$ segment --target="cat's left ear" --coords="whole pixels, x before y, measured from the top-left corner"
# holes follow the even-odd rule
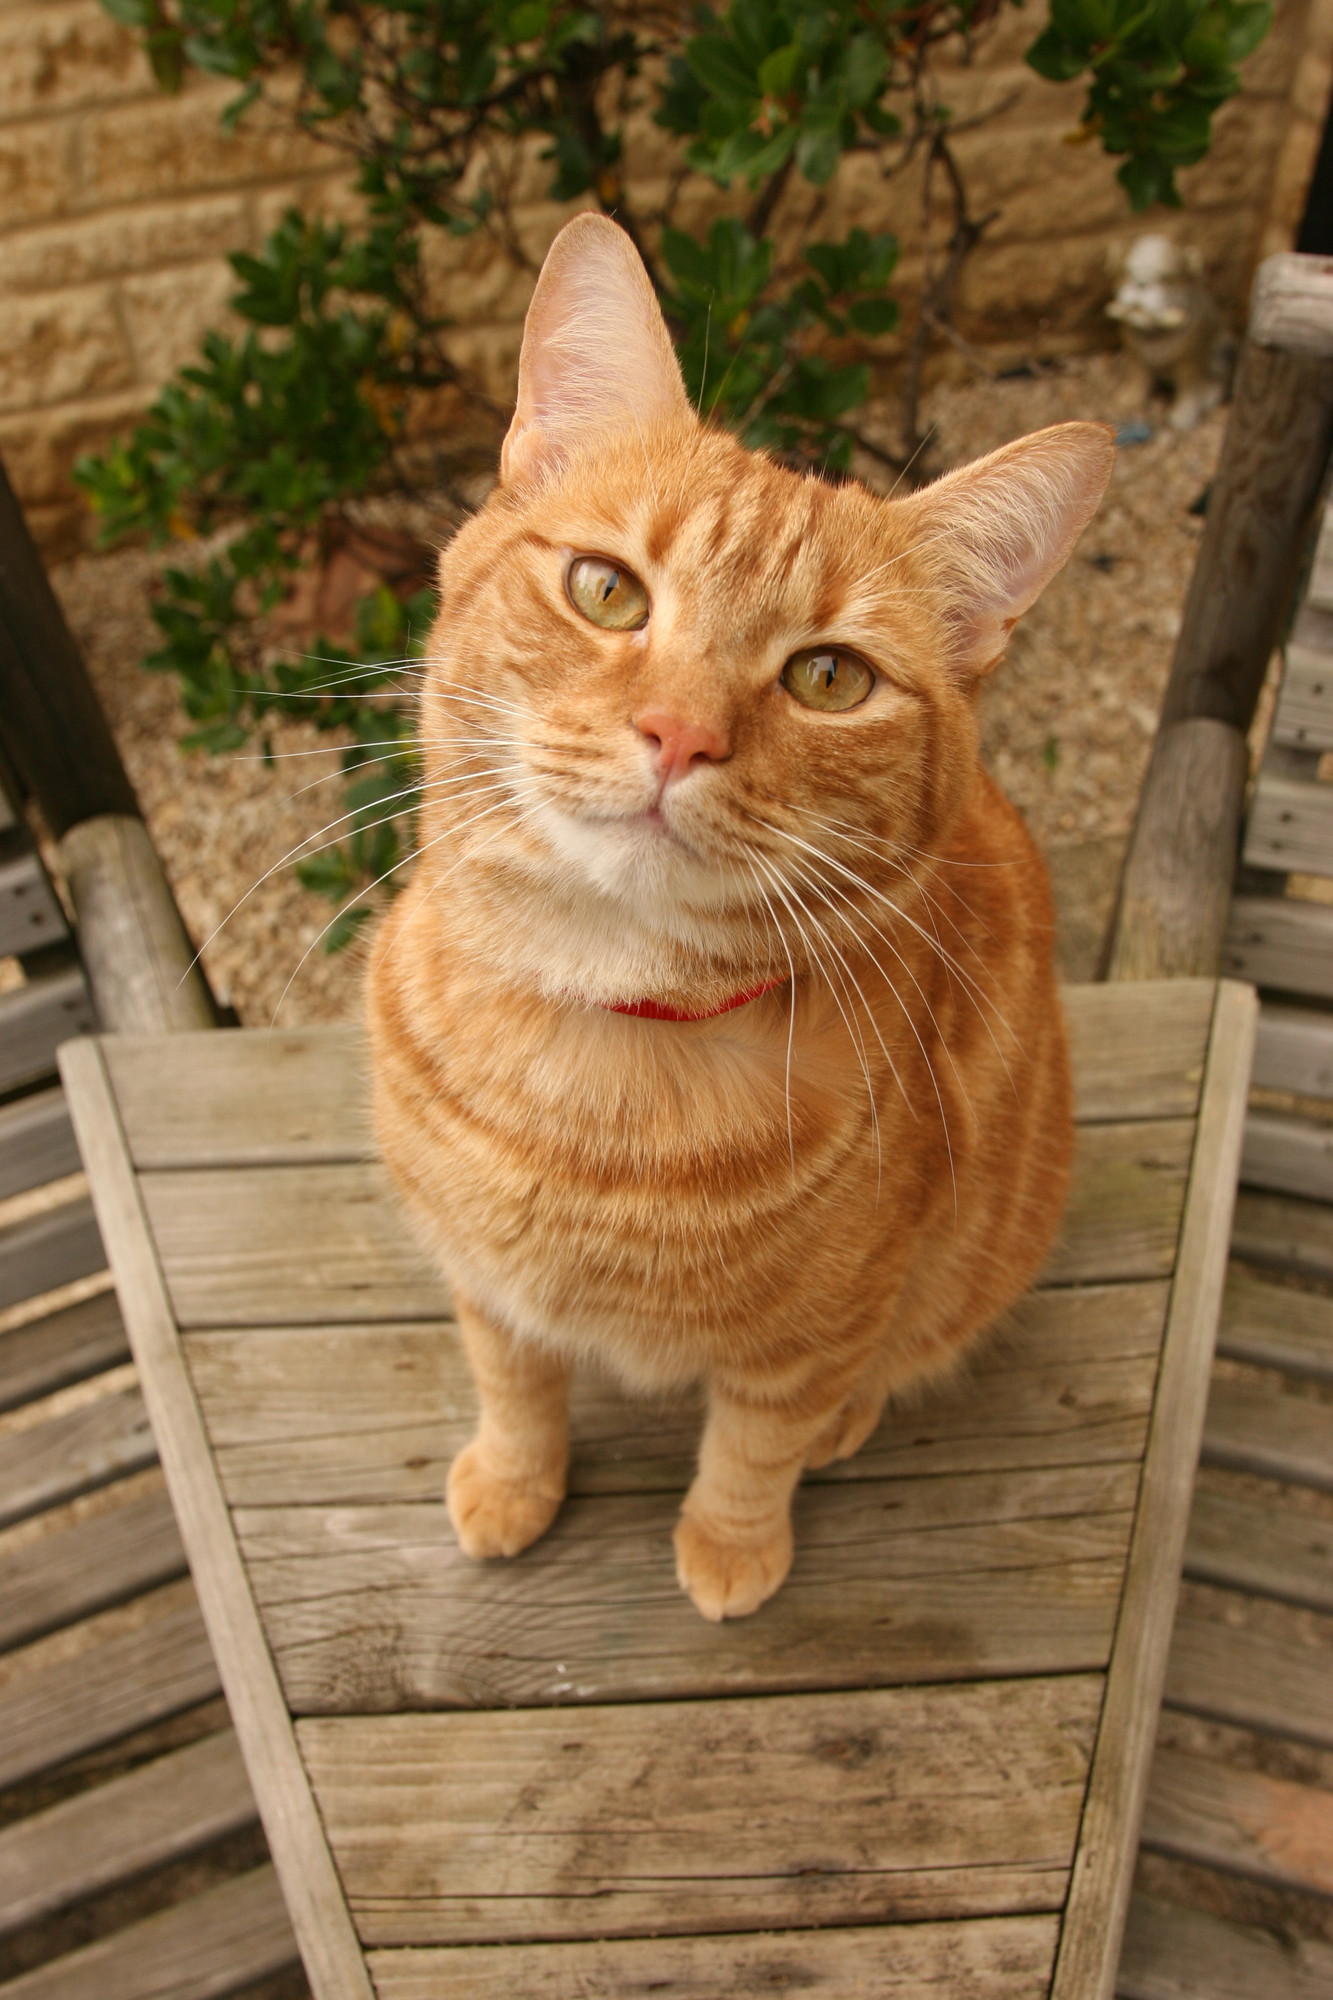
[[[568,451],[601,432],[638,428],[665,420],[695,422],[666,325],[644,265],[627,234],[605,216],[587,213],[574,217],[557,235],[546,257],[525,321],[515,415],[500,454],[501,484],[520,483],[562,459]]]
[[[916,554],[943,599],[953,665],[966,676],[983,676],[999,661],[1014,625],[1065,562],[1101,500],[1115,462],[1114,433],[1104,425],[1072,421],[1034,433],[940,479],[893,511],[911,532],[906,554]]]

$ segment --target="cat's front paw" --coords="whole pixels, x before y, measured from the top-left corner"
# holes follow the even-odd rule
[[[687,1511],[681,1515],[674,1533],[677,1579],[703,1616],[712,1621],[750,1615],[778,1589],[790,1569],[793,1552],[791,1522],[784,1516],[765,1540],[740,1542],[727,1539]]]
[[[487,1470],[475,1440],[455,1458],[448,1475],[446,1493],[448,1512],[463,1552],[474,1559],[515,1556],[541,1536],[552,1523],[563,1499],[563,1491],[553,1492],[538,1482],[521,1482],[500,1478]]]

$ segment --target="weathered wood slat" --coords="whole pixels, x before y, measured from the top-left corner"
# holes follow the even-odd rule
[[[1205,1463],[1262,1476],[1333,1490],[1333,1407],[1285,1392],[1271,1383],[1218,1379],[1212,1383],[1202,1454]]]
[[[701,1705],[657,1704],[576,1714],[555,1710],[303,1722],[297,1734],[361,1938],[366,1944],[420,1944],[711,1931],[995,1913],[1001,1880],[1006,1913],[1057,1907],[1073,1850],[1102,1689],[1096,1675],[933,1690],[899,1689]]]
[[[0,956],[17,956],[38,950],[67,936],[68,928],[59,904],[49,885],[38,854],[28,852],[0,865]]]
[[[1333,1276],[1333,1210],[1328,1205],[1284,1195],[1241,1189],[1236,1202],[1232,1243],[1234,1255],[1259,1264],[1273,1264],[1322,1278]]]
[[[1271,989],[1315,996],[1329,996],[1333,989],[1333,906],[1281,897],[1238,896],[1232,902],[1221,967],[1228,974]]]
[[[0,1335],[0,1411],[30,1402],[72,1382],[97,1374],[130,1358],[128,1344],[115,1295],[109,1291]]]
[[[53,1088],[19,1099],[0,1108],[0,1200],[78,1171],[80,1161],[62,1090]]]
[[[295,1944],[273,1867],[264,1866],[167,1908],[146,1919],[36,1969],[0,1988],[4,2000],[113,2000],[217,2000],[282,1969],[296,1959]]]
[[[376,1151],[369,1123],[368,1054],[359,1028],[339,1028],[246,1035],[195,1034],[161,1039],[123,1035],[106,1045],[106,1057],[134,1163],[142,1171],[245,1165],[298,1165],[373,1159]],[[1074,1059],[1077,1114],[1082,1122],[1190,1116],[1196,1108],[1214,992],[1212,981],[1181,981],[1145,985],[1133,1018],[1107,989],[1090,986],[1067,989],[1064,1001]]]
[[[1253,1630],[1233,1628],[1195,1614],[1181,1614],[1174,1631],[1165,1696],[1168,1704],[1223,1722],[1333,1748],[1333,1645],[1327,1632],[1324,1644],[1297,1645]]]
[[[1030,2000],[1045,1989],[1054,1955],[1058,1919],[1044,1915],[892,1927],[847,1926],[825,1931],[798,1930],[771,1934],[607,1940],[560,1944],[376,1950],[367,1955],[379,2000],[569,2000],[716,2000],[718,1996],[797,1993],[824,2000],[873,2000],[890,1992],[895,2000],[957,2000],[962,1993],[984,1993],[987,2000]]]
[[[1333,1613],[1333,1525],[1321,1518],[1200,1489],[1195,1496],[1185,1557],[1185,1574],[1193,1579]]]
[[[1085,985],[1067,989],[1063,996],[1075,1082],[1076,1116],[1080,1123],[1147,1118],[1192,1116],[1197,1108],[1216,990],[1212,979],[1144,982],[1135,1009],[1128,1009],[1111,985]]]
[[[165,1489],[157,1488],[76,1524],[50,1532],[18,1549],[8,1549],[0,1536],[0,1649],[20,1644],[185,1573],[186,1563]]]
[[[1117,1988],[1118,2000],[1326,2000],[1333,1987],[1333,1948],[1288,1934],[1280,1938],[1268,1931],[1242,1926],[1200,1910],[1176,1907],[1136,1897],[1131,1904]]]
[[[14,1783],[217,1694],[218,1679],[192,1585],[183,1579],[0,1659],[0,1786]]]
[[[1333,1203],[1333,1124],[1253,1109],[1247,1120],[1240,1178],[1248,1186]]]
[[[440,1505],[239,1510],[235,1525],[289,1705],[295,1713],[380,1713],[397,1708],[636,1700],[1096,1669],[1108,1658],[1136,1478],[1134,1465],[809,1487],[796,1496],[794,1570],[762,1619],[709,1627],[694,1614],[676,1583],[670,1539],[677,1499],[668,1494],[569,1500],[549,1534],[513,1564],[479,1566],[461,1555]]]
[[[1155,1755],[1141,1841],[1150,1851],[1259,1880],[1282,1889],[1333,1896],[1333,1793],[1171,1749],[1159,1748]]]
[[[101,1025],[106,1031],[149,1033],[211,1029],[217,1024],[212,997],[146,826],[136,815],[105,813],[78,820],[64,835],[60,860],[78,931],[80,952]]]
[[[1183,1220],[1159,1375],[1100,1726],[1049,2000],[1111,2000],[1127,1906],[1157,1714],[1164,1682],[1196,1464],[1205,1414],[1207,1376],[1224,1287],[1245,1105],[1258,1009],[1253,989],[1220,981],[1199,1109],[1195,1158]]]
[[[254,1822],[257,1813],[233,1732],[226,1730],[197,1741],[94,1788],[79,1792],[38,1814],[0,1830],[0,1932],[13,1931],[147,1869],[177,1859]]]
[[[1218,1339],[1218,1353],[1228,1358],[1333,1382],[1333,1299],[1268,1280],[1234,1265],[1229,1272]]]
[[[82,1197],[0,1230],[0,1309],[104,1269],[106,1261],[89,1198]]]
[[[15,1521],[152,1463],[157,1453],[139,1389],[129,1386],[0,1439],[0,1526]]]
[[[1311,752],[1308,771],[1300,768],[1306,761],[1306,753],[1270,748],[1258,778],[1246,830],[1243,858],[1248,867],[1323,874],[1333,865],[1333,786],[1320,781],[1314,770],[1317,760]]]
[[[1272,733],[1276,742],[1296,748],[1321,751],[1333,748],[1333,655],[1293,642],[1287,647],[1283,677]]]
[[[380,1164],[167,1171],[143,1175],[142,1194],[178,1324],[183,1328],[372,1320],[437,1319],[448,1314],[446,1289],[411,1235],[387,1176]],[[1173,1263],[1194,1130],[1188,1119],[1088,1125],[1080,1131],[1073,1190],[1059,1241],[1043,1275],[1047,1284],[1168,1276]]]
[[[1295,1093],[1302,1096],[1333,1098],[1333,1011],[1265,1004],[1261,1009],[1252,1082],[1256,1088]]]
[[[0,1091],[9,1091],[54,1075],[56,1068],[56,1050],[65,1039],[93,1030],[96,1021],[81,970],[73,968],[49,978],[37,980],[0,996]]]
[[[376,1151],[369,1123],[369,1059],[362,1031],[350,1026],[307,1031],[180,1034],[167,1043],[157,1037],[121,1036],[105,1045],[105,1056],[134,1164],[140,1171],[232,1165],[303,1165],[375,1158]]]
[[[474,1389],[453,1326],[439,1322],[367,1327],[232,1330],[186,1335],[185,1351],[228,1499],[237,1507],[438,1498],[449,1462],[474,1425]],[[816,1475],[821,1481],[1138,1459],[1151,1405],[1168,1289],[1161,1280],[1136,1285],[1057,1291],[1030,1296],[981,1350],[964,1378],[893,1411],[858,1454]],[[571,1493],[683,1490],[692,1474],[702,1420],[694,1397],[645,1405],[590,1377],[578,1375],[573,1396]],[[354,1404],[345,1388],[356,1380]]]
[[[217,1641],[229,1710],[245,1757],[304,1965],[315,1988],[347,2000],[373,2000],[373,1992],[322,1826],[304,1774],[292,1727],[215,1472],[202,1419],[188,1379],[158,1259],[150,1236],[100,1049],[83,1041],[62,1050],[61,1068],[104,1239],[114,1257],[136,1359],[161,1443],[163,1467],[185,1546],[197,1578],[203,1613]]]

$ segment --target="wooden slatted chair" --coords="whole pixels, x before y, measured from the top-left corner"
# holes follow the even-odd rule
[[[1169,782],[1172,752],[1159,757],[1145,794],[1112,960],[1121,971],[1206,970],[1220,966],[1264,989],[1229,1271],[1184,1569],[1186,1581],[1166,1681],[1162,1745],[1154,1762],[1143,1825],[1140,1893],[1131,1910],[1117,1990],[1122,2000],[1298,2000],[1333,1992],[1333,1953],[1325,1913],[1333,1888],[1333,1793],[1305,1752],[1333,1750],[1333,1512],[1313,1496],[1333,1493],[1333,1405],[1320,1390],[1333,1382],[1333,904],[1308,899],[1317,882],[1287,883],[1292,871],[1323,878],[1323,894],[1333,893],[1333,787],[1318,771],[1333,746],[1333,512],[1326,509],[1306,593],[1288,644],[1272,729],[1244,828],[1240,887],[1226,914],[1244,769],[1238,745],[1286,605],[1281,588],[1301,558],[1310,506],[1323,478],[1333,412],[1333,263],[1284,257],[1262,276],[1250,344],[1166,705],[1165,735],[1193,705],[1195,766],[1212,757],[1201,793],[1211,808],[1190,826],[1188,788]],[[1249,1904],[1249,1922],[1235,1919],[1236,1899]]]
[[[119,1020],[200,1027],[212,1013],[198,977],[179,983],[190,951],[70,640],[0,473],[0,702],[5,746],[66,842],[91,980],[24,821],[15,771],[0,769],[0,958],[22,974],[0,997],[0,1995],[12,2000],[199,2000],[245,1991],[290,2000],[306,1990],[171,1510],[58,1077],[54,1051],[73,1034]]]

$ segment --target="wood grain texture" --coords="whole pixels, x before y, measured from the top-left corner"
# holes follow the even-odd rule
[[[1202,1490],[1195,1493],[1183,1571],[1190,1578],[1326,1612],[1333,1612],[1333,1524],[1318,1516]]]
[[[1164,721],[1155,743],[1122,876],[1108,965],[1111,982],[1214,975],[1221,961],[1237,853],[1247,754],[1242,729],[1209,714]]]
[[[54,1088],[38,1092],[0,1107],[0,1200],[77,1171],[81,1165],[62,1091]]]
[[[0,1649],[20,1644],[185,1573],[185,1558],[166,1493],[158,1489],[133,1495],[128,1501],[12,1549],[0,1535]]]
[[[1069,1034],[1078,1122],[1189,1116],[1196,1114],[1215,992],[1213,979],[1145,981],[1129,1006],[1113,986],[1089,984],[1064,989],[1061,997]]]
[[[1210,1391],[1202,1454],[1205,1463],[1259,1476],[1333,1490],[1333,1406],[1287,1393],[1271,1382],[1215,1380]]]
[[[1326,2000],[1333,1987],[1333,1946],[1241,1925],[1200,1910],[1177,1907],[1136,1897],[1131,1906],[1117,1988],[1118,2000]]]
[[[224,1691],[246,1759],[304,1963],[322,2000],[374,2000],[315,1806],[306,1785],[278,1681],[263,1636],[180,1350],[176,1331],[98,1046],[85,1041],[62,1050],[62,1073],[105,1240],[127,1305],[127,1325],[161,1445],[162,1461],[185,1546],[197,1578],[203,1612],[220,1654]]]
[[[1333,748],[1333,650],[1327,651],[1293,641],[1286,650],[1283,678],[1273,725],[1273,741],[1296,748],[1321,751]]]
[[[1219,1355],[1333,1383],[1333,1299],[1270,1280],[1234,1264],[1228,1274],[1218,1338]]]
[[[232,1165],[296,1165],[372,1159],[377,1155],[369,1122],[369,1057],[361,1028],[348,1026],[312,1030],[195,1034],[164,1045],[159,1037],[124,1035],[106,1046],[105,1057],[134,1165],[140,1170]]]
[[[745,1929],[1058,1908],[1077,1829],[1102,1686],[1097,1675],[956,1688],[880,1690],[707,1704],[655,1704],[579,1713],[553,1711],[309,1721],[299,1725],[300,1743],[361,1936],[367,1944],[448,1943]]]
[[[109,1291],[0,1335],[0,1411],[30,1402],[62,1387],[112,1367],[130,1358],[128,1344],[115,1295]]]
[[[187,1335],[182,1342],[229,1502],[234,1506],[357,1503],[439,1497],[449,1461],[471,1433],[476,1413],[471,1379],[451,1324],[225,1330]],[[962,1377],[893,1409],[859,1454],[813,1476],[821,1481],[1138,1459],[1146,1433],[1167,1300],[1165,1282],[1031,1294],[981,1348]],[[573,1388],[570,1492],[682,1491],[692,1475],[702,1417],[697,1398],[638,1403],[604,1382],[580,1373]]]
[[[1333,1202],[1333,1124],[1255,1109],[1251,1111],[1247,1124],[1240,1176],[1245,1185],[1277,1192],[1290,1193],[1328,1203]]]
[[[836,2000],[954,2000],[963,1993],[984,1993],[986,2000],[1031,2000],[1043,1991],[1054,1955],[1057,1918],[1043,1915],[889,1927],[854,1926],[770,1934],[611,1940],[558,1944],[376,1950],[367,1955],[379,2000],[567,2000],[718,2000],[719,1995],[799,1993]]]
[[[1188,716],[1212,716],[1246,733],[1269,659],[1290,604],[1328,457],[1333,423],[1333,362],[1281,353],[1251,339],[1243,342],[1233,385],[1233,400],[1163,704],[1162,728]]]
[[[215,1024],[212,998],[147,829],[138,817],[104,814],[78,821],[66,834],[60,850],[66,882],[75,913],[81,954],[102,1028],[120,1032],[176,1031],[211,1028]]]
[[[1333,868],[1333,786],[1319,780],[1317,752],[1270,746],[1258,777],[1247,823],[1243,854],[1247,867],[1325,874]]]
[[[1141,1842],[1150,1852],[1256,1879],[1283,1890],[1333,1896],[1333,1793],[1176,1750],[1160,1748],[1155,1755]]]
[[[139,1389],[130,1386],[0,1439],[0,1526],[16,1521],[153,1462],[157,1450]]]
[[[1318,1278],[1333,1277],[1333,1210],[1325,1203],[1241,1188],[1237,1199],[1233,1233],[1233,1250],[1237,1256],[1259,1264],[1277,1265]]]
[[[0,863],[0,957],[17,956],[40,949],[67,936],[68,930],[63,913],[47,879],[39,857],[34,851]]]
[[[1233,899],[1223,948],[1222,971],[1269,989],[1307,995],[1333,996],[1333,907],[1281,897],[1238,896]]]
[[[378,1163],[146,1172],[139,1185],[177,1323],[183,1328],[440,1318],[449,1314],[446,1288],[411,1235],[385,1171]],[[1090,1125],[1080,1128],[1071,1197],[1059,1238],[1042,1278],[1048,1285],[1169,1276],[1173,1263],[1194,1128],[1187,1118]]]
[[[567,1701],[621,1701],[1093,1669],[1108,1657],[1136,1482],[1135,1465],[805,1487],[795,1504],[796,1557],[790,1577],[762,1619],[705,1625],[677,1588],[670,1539],[678,1504],[676,1495],[623,1495],[567,1501],[552,1531],[514,1562],[481,1566],[461,1556],[441,1505],[238,1510],[236,1528],[289,1704],[299,1714]]]
[[[1333,1747],[1333,1622],[1308,1614],[1307,1644],[1192,1613],[1179,1618],[1173,1638],[1164,1698],[1172,1706],[1219,1721],[1329,1748]]]
[[[1333,1012],[1266,1003],[1261,1007],[1252,1083],[1259,1088],[1313,1097],[1333,1098]]]
[[[113,2000],[217,2000],[278,1971],[296,1960],[295,1945],[274,1870],[266,1865],[185,1900],[24,1975],[4,1988],[5,2000]]]
[[[227,1730],[197,1741],[0,1830],[0,1933],[15,1930],[147,1869],[177,1859],[254,1822],[257,1813],[234,1734]]]
[[[165,1044],[154,1036],[123,1035],[106,1046],[105,1056],[134,1164],[140,1171],[245,1165],[317,1165],[377,1157],[370,1127],[368,1057],[361,1029],[349,1026],[306,1030],[194,1035]],[[1212,1002],[1211,982],[1174,981],[1144,986],[1131,1009],[1102,986],[1077,986],[1062,995],[1074,1060],[1077,1117],[1083,1121],[1192,1116],[1196,1108]]]
[[[0,1090],[5,1092],[47,1079],[56,1073],[56,1049],[69,1037],[92,1031],[96,1024],[92,1002],[81,970],[76,967],[0,995]]]
[[[1264,346],[1333,361],[1333,258],[1290,252],[1278,252],[1263,260],[1254,276],[1248,338]]]
[[[1157,1714],[1164,1678],[1207,1394],[1208,1370],[1224,1286],[1235,1189],[1257,1016],[1254,990],[1225,981],[1219,983],[1199,1113],[1195,1151],[1139,1500],[1087,1799],[1050,2000],[1111,2000]]]
[[[107,1264],[89,1199],[80,1198],[0,1230],[0,1310],[52,1290],[61,1285],[104,1269]]]
[[[0,1658],[0,1785],[13,1784],[217,1694],[219,1682],[192,1585],[185,1579]]]

